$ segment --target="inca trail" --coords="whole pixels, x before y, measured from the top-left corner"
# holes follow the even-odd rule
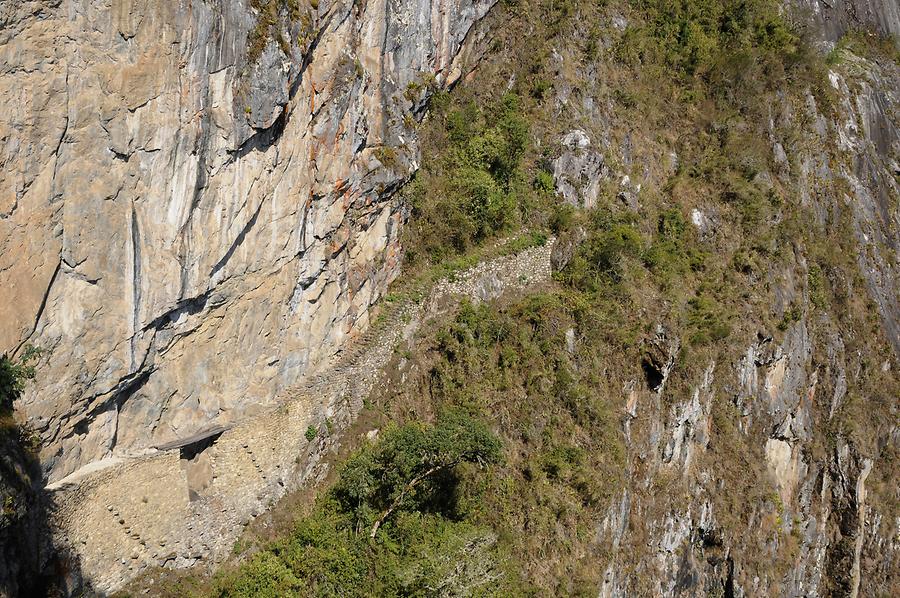
[[[108,458],[89,465],[48,487],[54,535],[100,592],[112,592],[149,567],[187,568],[203,560],[219,562],[228,554],[245,524],[291,491],[320,480],[329,468],[323,456],[339,447],[343,432],[354,421],[365,399],[382,377],[398,342],[410,338],[425,319],[449,309],[465,296],[477,302],[549,282],[551,271],[552,238],[543,245],[487,261],[436,283],[423,301],[383,302],[382,316],[343,351],[334,356],[327,368],[285,391],[276,406],[266,408],[243,420],[152,449],[143,454]]]

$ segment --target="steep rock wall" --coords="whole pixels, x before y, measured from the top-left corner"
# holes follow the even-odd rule
[[[893,0],[793,0],[794,4],[802,9],[811,19],[814,29],[821,38],[832,43],[849,31],[856,30],[871,31],[883,36],[895,38],[896,44],[900,44],[900,6]]]
[[[399,208],[390,196],[416,165],[415,119],[431,85],[452,83],[461,73],[455,58],[471,25],[486,13],[493,0],[376,1],[368,3],[216,0],[157,1],[47,0],[0,6],[0,289],[0,351],[14,351],[29,343],[47,349],[37,380],[19,406],[43,439],[41,459],[52,481],[102,457],[136,452],[225,424],[271,402],[280,389],[313,372],[348,339],[368,326],[368,309],[397,273]]]

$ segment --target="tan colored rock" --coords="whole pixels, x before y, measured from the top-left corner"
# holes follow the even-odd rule
[[[5,291],[0,306],[0,352],[30,343],[48,349],[36,381],[19,406],[43,437],[42,459],[52,481],[98,459],[138,451],[232,421],[271,402],[279,390],[316,370],[348,340],[368,325],[367,311],[397,273],[401,216],[391,192],[413,171],[417,152],[414,130],[405,130],[402,117],[415,107],[403,96],[408,84],[430,73],[444,83],[468,30],[489,8],[493,0],[378,1],[359,6],[349,2],[325,3],[296,24],[284,13],[258,56],[248,56],[257,19],[246,3],[58,1],[0,8],[0,287]],[[383,169],[372,158],[372,146],[393,146],[400,157],[396,169]],[[285,49],[275,40],[280,35],[291,42]]]

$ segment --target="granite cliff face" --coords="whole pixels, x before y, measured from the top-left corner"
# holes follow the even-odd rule
[[[112,2],[63,0],[4,4],[0,9],[0,158],[0,351],[14,351],[29,343],[48,350],[37,381],[19,406],[43,439],[41,458],[51,482],[103,457],[137,451],[224,425],[271,401],[279,390],[311,373],[368,324],[368,309],[397,273],[399,209],[391,194],[417,166],[415,124],[430,89],[451,83],[461,75],[460,48],[473,23],[485,14],[493,0],[337,2],[253,1]]]
[[[884,36],[892,37],[896,40],[900,39],[900,7],[892,0],[794,0],[790,3],[801,9],[803,16],[809,18],[819,38],[827,43],[834,43],[843,35],[849,31],[860,30],[872,31]]]

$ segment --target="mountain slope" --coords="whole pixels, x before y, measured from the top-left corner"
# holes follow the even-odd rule
[[[207,545],[225,541],[184,529],[191,547],[167,566],[200,565],[184,576],[155,571],[131,584],[164,595],[553,595],[886,596],[898,594],[898,413],[900,337],[900,146],[898,42],[895,6],[879,2],[800,2],[786,6],[770,0],[642,0],[601,2],[523,0],[499,4],[470,29],[453,23],[484,14],[464,7],[440,21],[467,37],[460,56],[480,59],[448,95],[442,85],[459,75],[388,78],[396,102],[371,106],[371,119],[396,112],[397,140],[374,147],[366,176],[380,199],[366,206],[394,219],[385,253],[360,251],[359,260],[377,280],[357,313],[361,328],[403,259],[403,271],[384,301],[424,301],[429,282],[495,254],[537,245],[553,266],[552,282],[513,268],[514,286],[484,263],[485,277],[444,283],[472,300],[423,302],[424,319],[388,320],[393,357],[350,373],[367,395],[321,405],[285,404],[300,414],[274,444],[289,450],[275,459],[259,451],[285,417],[258,418],[258,437],[204,436],[207,424],[231,424],[241,409],[197,417],[194,408],[174,408],[162,417],[192,419],[147,460],[171,461],[167,493],[192,508],[207,505],[219,478],[239,493],[245,476],[224,456],[249,451],[250,475],[273,480],[291,471],[288,485],[319,496],[282,515],[291,521],[272,542],[263,517],[210,579],[203,571]],[[225,375],[239,381],[306,354],[304,348],[263,332]],[[127,498],[133,514],[104,498],[81,501],[86,508],[127,520],[126,536],[147,536],[134,524],[166,513],[108,480],[75,487]],[[186,338],[245,312],[210,301],[162,326],[200,326]],[[262,208],[232,241],[209,284],[227,290],[230,268],[269,213]],[[297,15],[284,3],[247,33],[247,54],[265,62],[264,32]],[[484,446],[442,461],[433,456],[467,435],[446,430],[461,413]],[[104,588],[133,575],[158,548],[135,548],[136,560],[105,569]],[[109,447],[82,457],[56,442],[63,459],[47,461],[54,477],[105,454]],[[115,551],[85,534],[67,538],[98,563]],[[343,336],[323,342],[321,354],[290,373],[321,371]],[[120,457],[170,436],[156,431],[111,450]],[[263,285],[249,295],[262,314],[284,294]],[[229,343],[208,340],[220,367],[230,368]],[[274,141],[279,148],[296,142],[292,115]],[[394,18],[422,36],[426,28],[384,8],[388,31]],[[334,261],[340,289],[363,280]],[[297,336],[320,340],[319,329],[302,321]],[[314,97],[322,87],[304,74],[299,85]],[[37,387],[23,405],[28,413],[47,390]],[[189,428],[207,444],[179,446]],[[390,203],[386,199],[414,169],[417,174]],[[156,404],[154,392],[123,405]],[[433,60],[451,65],[438,42]],[[345,63],[351,80],[366,74]],[[326,35],[309,51],[325,53]],[[114,407],[119,428],[128,408]],[[180,394],[193,387],[171,379]],[[53,377],[52,358],[40,375]]]
[[[364,595],[393,575],[401,586],[379,586],[378,593],[404,595],[424,571],[426,592],[450,595],[450,575],[437,563],[455,562],[457,572],[484,571],[463,595],[703,595],[872,596],[896,594],[898,336],[897,331],[898,198],[897,57],[894,42],[847,30],[846,14],[781,13],[775,3],[647,2],[593,4],[524,2],[500,7],[492,14],[485,58],[470,79],[432,105],[431,120],[423,127],[423,167],[405,193],[412,215],[404,236],[408,277],[517,227],[548,228],[560,236],[553,249],[554,284],[478,306],[465,305],[404,341],[386,372],[390,382],[374,390],[367,419],[376,427],[437,421],[446,410],[463,409],[488,423],[502,441],[501,463],[455,472],[444,503],[421,502],[384,524],[370,545],[330,500],[347,483],[345,469],[293,531],[271,546],[263,542],[211,581],[215,594],[240,596],[277,587],[282,594],[327,595],[342,567],[362,567],[361,577],[338,586],[349,595]],[[412,548],[422,533],[441,539],[458,532],[483,539],[472,552]],[[528,124],[525,152],[510,145],[517,118]],[[893,24],[890,9],[878,17]],[[299,565],[312,558],[319,569]]]

